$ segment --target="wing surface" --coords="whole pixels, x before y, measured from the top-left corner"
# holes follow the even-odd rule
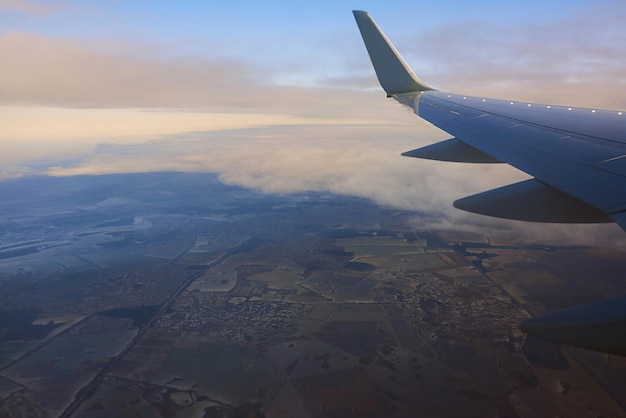
[[[390,97],[409,107],[419,116],[452,135],[455,139],[404,153],[408,156],[462,162],[505,162],[533,176],[536,189],[540,185],[544,192],[535,195],[513,196],[514,191],[527,189],[516,187],[497,189],[485,194],[471,196],[471,206],[465,198],[455,202],[455,207],[492,216],[543,222],[616,222],[626,231],[626,113],[606,110],[577,108],[467,96],[444,92],[430,88],[416,76],[368,13],[356,10],[354,14],[379,80]],[[550,195],[555,208],[530,199]],[[538,213],[538,216],[518,216],[527,207],[529,213]],[[493,207],[493,197],[498,198],[499,206]],[[542,216],[538,208],[547,212]]]

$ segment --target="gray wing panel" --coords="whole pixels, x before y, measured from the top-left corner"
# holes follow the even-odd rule
[[[417,109],[420,116],[469,145],[500,160],[504,161],[554,187],[609,213],[615,213],[626,209],[626,144],[622,141],[626,136],[626,119],[614,112],[602,111],[601,113],[581,110],[554,109],[537,105],[522,107],[505,101],[457,97],[440,92],[424,92],[419,95]],[[599,122],[604,127],[597,131],[591,129]],[[550,112],[552,117],[556,116],[555,121],[547,117],[545,112]]]
[[[471,163],[503,163],[491,156],[476,149],[459,140],[453,138],[451,139],[402,153],[403,156],[445,161]]]
[[[612,218],[604,212],[555,188],[549,186],[535,179],[530,179],[460,199],[454,202],[454,207],[471,212],[491,216],[510,219],[538,222],[565,223],[598,223],[613,222]]]
[[[450,94],[439,91],[433,91],[422,97],[428,99],[430,103],[446,108],[450,108],[463,112],[463,108],[505,117],[554,129],[576,133],[583,135],[622,143],[626,142],[626,113],[619,111],[568,107],[534,103],[511,101]]]

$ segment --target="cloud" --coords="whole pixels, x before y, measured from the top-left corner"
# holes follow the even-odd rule
[[[94,153],[72,167],[53,167],[48,173],[52,175],[67,175],[169,170],[182,171],[204,171],[220,173],[221,181],[271,193],[289,193],[307,191],[319,191],[364,197],[384,205],[424,212],[441,211],[450,212],[452,200],[474,191],[501,185],[508,181],[527,177],[510,167],[450,165],[404,158],[398,154],[421,144],[441,139],[442,134],[427,126],[409,128],[403,127],[348,125],[299,125],[188,134],[184,136],[170,137],[142,144],[112,145],[98,148]]]
[[[0,166],[0,181],[2,181],[15,178],[19,178],[33,173],[32,169],[28,167],[22,166],[16,165],[18,166]]]
[[[617,225],[568,225],[540,224],[496,219],[467,213],[453,208],[452,202],[458,198],[528,178],[526,175],[506,165],[480,165],[447,163],[406,158],[399,155],[402,151],[441,139],[442,133],[427,126],[391,129],[385,126],[358,126],[298,125],[209,132],[164,137],[159,140],[138,144],[119,144],[101,145],[90,155],[70,165],[51,167],[49,175],[72,175],[161,171],[216,172],[225,184],[236,185],[276,194],[314,191],[362,197],[385,206],[417,212],[413,224],[416,229],[426,229],[464,231],[490,238],[493,243],[508,243],[554,245],[592,245],[626,247],[626,237]]]
[[[320,124],[343,124],[358,123],[364,125],[384,122],[370,119],[340,119],[308,118],[277,114],[220,113],[170,109],[76,109],[37,107],[0,106],[0,123],[3,127],[0,137],[0,143],[4,140],[18,140],[38,138],[47,138],[51,140],[66,139],[83,139],[94,138],[120,142],[133,142],[132,138],[144,138],[150,135],[165,135],[183,132],[217,130],[275,125]],[[37,121],[36,125],[31,124],[33,120]]]
[[[464,232],[466,236],[465,241],[480,241],[494,245],[547,246],[581,246],[613,248],[626,251],[626,235],[622,229],[613,223],[601,224],[561,224],[539,223],[509,220],[483,216],[457,210],[451,214],[429,214],[429,216],[417,216],[412,219],[412,226],[417,230],[434,230],[442,232],[445,237],[448,232],[459,241],[459,232]]]
[[[3,57],[3,76],[0,82],[3,104],[21,104],[72,107],[176,107],[219,106],[222,111],[232,105],[228,92],[238,83],[245,88],[251,76],[241,64],[224,60],[209,62],[201,59],[173,60],[158,57],[150,47],[137,42],[96,41],[50,38],[30,33],[12,31],[0,37],[0,53]],[[239,96],[236,101],[238,108],[247,107]]]
[[[21,164],[27,160],[49,159],[53,157],[65,157],[93,152],[97,145],[103,143],[144,143],[157,138],[183,132],[212,131],[236,128],[240,129],[265,126],[315,124],[335,125],[352,123],[366,126],[382,122],[371,119],[330,119],[297,117],[277,114],[230,114],[172,110],[118,109],[78,109],[0,106],[0,164]]]
[[[50,38],[34,34],[14,31],[0,36],[0,54],[3,58],[3,75],[0,79],[0,105],[20,106],[92,108],[174,109],[221,113],[259,113],[321,118],[350,118],[358,107],[360,117],[372,117],[379,113],[384,101],[372,100],[372,94],[352,90],[348,96],[335,86],[321,87],[272,85],[269,70],[241,60],[192,56],[167,57],[167,50],[157,46],[128,40],[123,42]]]

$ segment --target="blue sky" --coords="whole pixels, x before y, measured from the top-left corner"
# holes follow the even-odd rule
[[[90,48],[98,48],[97,42],[102,42],[103,52],[117,42],[117,52],[123,52],[123,45],[136,54],[149,52],[155,57],[174,59],[191,56],[209,59],[230,59],[248,64],[269,81],[284,84],[314,84],[325,77],[342,76],[369,70],[360,48],[360,39],[350,11],[354,9],[368,10],[409,59],[422,68],[436,70],[438,63],[432,63],[434,57],[427,44],[425,54],[419,54],[424,44],[439,33],[440,38],[457,34],[460,38],[447,44],[463,50],[476,47],[470,41],[464,49],[464,33],[472,40],[482,30],[486,31],[481,40],[488,45],[476,54],[491,54],[490,43],[511,38],[516,42],[536,42],[533,33],[561,27],[571,21],[571,29],[595,37],[607,33],[606,42],[623,40],[623,30],[615,24],[626,8],[620,1],[603,2],[584,0],[556,1],[447,1],[427,2],[405,1],[383,2],[377,1],[343,2],[329,1],[306,2],[280,1],[191,1],[182,3],[165,1],[48,1],[2,0],[0,4],[0,37],[16,32],[36,35],[46,39],[91,43]],[[575,28],[576,20],[587,18],[591,30],[595,21],[603,31],[586,32],[586,28]],[[558,42],[567,42],[568,33],[562,34]],[[615,39],[616,30],[622,39]],[[573,35],[571,41],[579,43]]]
[[[54,1],[0,0],[0,180],[27,175],[68,175],[170,170],[216,172],[226,182],[276,193],[314,190],[361,196],[389,206],[438,213],[447,223],[466,224],[473,217],[450,208],[453,199],[525,178],[523,174],[506,167],[474,167],[440,164],[398,157],[401,152],[447,138],[445,134],[386,98],[378,84],[350,10],[368,10],[421,78],[434,87],[458,93],[577,106],[626,110],[626,5],[621,1],[393,1],[328,1],[306,2],[280,1]]]
[[[264,35],[287,36],[310,39],[319,29],[347,33],[346,22],[351,19],[350,11],[354,9],[366,10],[381,19],[389,19],[396,23],[395,27],[400,33],[411,34],[417,30],[465,20],[534,22],[552,20],[575,13],[596,2],[581,0],[528,1],[524,2],[487,0],[470,2],[448,0],[433,2],[397,1],[384,3],[379,1],[342,2],[330,1],[305,2],[283,1],[190,1],[182,3],[163,1],[108,1],[104,2],[78,1],[10,1],[0,3],[5,6],[0,22],[4,29],[19,28],[53,36],[80,36],[105,38],[123,35],[164,41],[184,38],[210,39],[219,36],[235,39],[245,39],[250,37],[249,30],[261,30]],[[27,5],[33,5],[29,14]]]
[[[21,31],[54,38],[112,41],[133,41],[158,49],[160,54],[173,57],[189,54],[211,57],[229,57],[269,67],[274,63],[292,66],[295,73],[286,78],[307,80],[315,77],[316,73],[333,73],[346,72],[344,67],[330,68],[324,61],[335,62],[359,41],[350,11],[354,9],[368,10],[381,23],[392,38],[401,45],[409,42],[427,31],[471,23],[477,27],[498,24],[504,27],[532,27],[540,24],[551,25],[595,7],[598,2],[580,0],[560,1],[447,1],[427,2],[405,1],[386,2],[374,1],[348,2],[327,1],[307,2],[281,1],[191,1],[182,3],[165,1],[113,1],[99,2],[77,1],[29,2],[17,0],[7,0],[0,16],[0,32]],[[616,1],[615,7],[625,7]]]

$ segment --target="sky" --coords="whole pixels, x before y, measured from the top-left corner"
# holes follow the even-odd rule
[[[450,137],[387,98],[378,84],[350,10],[368,10],[422,80],[441,90],[492,97],[577,106],[626,110],[626,5],[623,1],[573,0],[533,1],[447,0],[432,2],[400,1],[187,1],[46,1],[0,0],[0,180],[31,175],[62,176],[171,170],[216,172],[224,182],[274,193],[320,191],[364,197],[391,207],[438,214],[435,226],[497,227],[498,222],[455,210],[450,203],[457,198],[527,178],[525,174],[506,166],[479,166],[439,163],[400,157],[400,153]],[[564,234],[589,236],[589,229],[549,227],[550,234],[561,239]],[[611,226],[598,229],[603,234],[621,230]],[[523,224],[526,230],[547,230],[532,224]]]

